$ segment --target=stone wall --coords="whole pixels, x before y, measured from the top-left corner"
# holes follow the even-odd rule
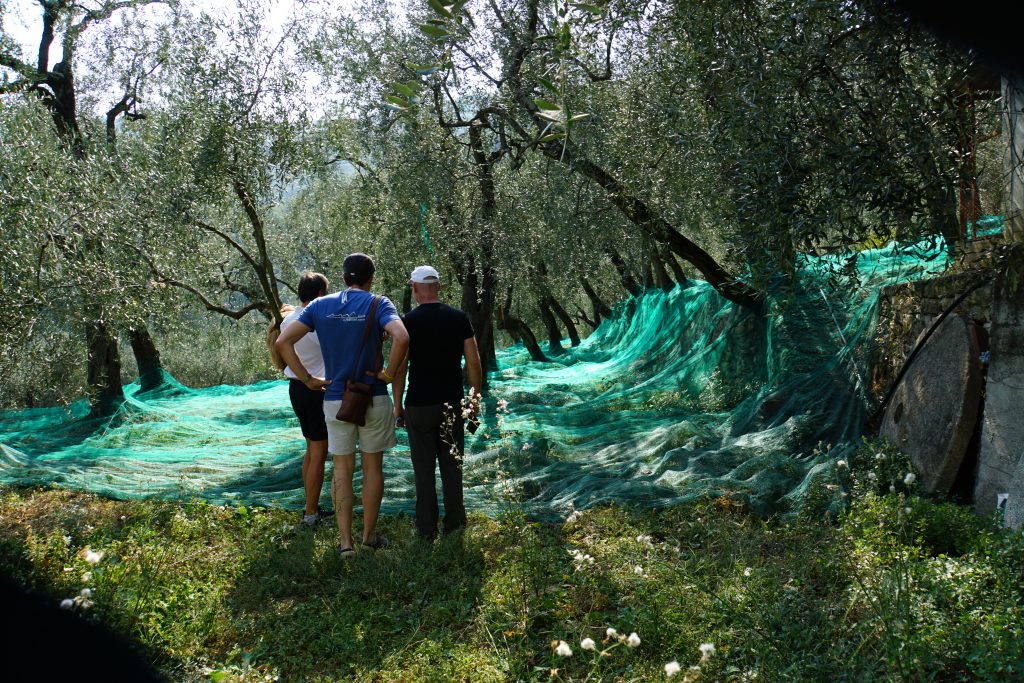
[[[875,336],[876,352],[871,382],[872,394],[877,403],[881,401],[919,338],[945,309],[964,291],[984,275],[986,271],[975,271],[906,283],[886,288],[880,293],[878,325]],[[962,317],[974,321],[986,330],[991,320],[992,304],[992,285],[984,285],[969,294],[954,312]],[[983,339],[981,345],[987,349],[987,342]]]
[[[975,378],[963,381],[962,393],[948,388],[955,364],[925,359],[923,367],[910,372],[899,403],[922,413],[932,412],[936,420],[918,420],[927,426],[916,430],[890,407],[882,421],[882,431],[905,443],[896,444],[912,455],[928,451],[941,437],[961,448],[962,430],[971,429],[973,436],[957,480],[971,496],[976,511],[985,515],[1002,506],[1007,525],[1024,525],[1024,78],[1003,78],[1004,188],[1004,231],[1000,236],[958,244],[957,263],[946,276],[887,288],[880,294],[879,323],[876,333],[876,360],[872,377],[872,392],[876,401],[881,402],[911,352],[931,324],[964,291],[986,274],[993,279],[975,290],[955,308],[956,326],[968,330],[971,343],[965,344],[956,336],[963,367],[969,367],[978,354],[986,360],[983,396],[978,396]],[[961,425],[928,406],[933,403],[961,400],[965,403],[980,402],[980,416],[971,427],[969,412]],[[922,471],[922,482],[934,482],[937,490],[948,488],[950,462],[936,458],[933,463],[919,455],[915,462]],[[938,333],[927,343],[942,347],[942,335]],[[950,438],[960,429],[960,438]]]
[[[981,513],[991,512],[999,503],[1001,494],[1008,494],[1005,506],[1007,522],[1017,526],[1024,522],[1024,408],[1024,247],[1019,246],[1007,259],[1007,265],[996,280],[992,312],[991,346],[976,484],[974,491],[975,509]]]
[[[978,514],[988,514],[1000,506],[1004,510],[1006,523],[1015,526],[1024,525],[1024,242],[1004,244],[1002,238],[987,251],[1000,251],[998,271],[984,268],[886,288],[880,295],[878,327],[875,340],[877,352],[872,379],[872,393],[879,403],[926,330],[957,297],[986,274],[994,280],[975,289],[952,312],[968,328],[973,342],[965,347],[965,368],[980,354],[987,362],[983,395],[978,396],[976,381],[964,372],[963,393],[965,404],[977,400],[981,405],[975,426],[946,419],[941,411],[956,399],[949,396],[950,365],[919,356],[912,368],[921,363],[928,367],[907,374],[905,392],[918,397],[913,410],[934,414],[937,420],[918,420],[927,427],[908,437],[914,426],[904,424],[897,430],[889,411],[882,422],[882,433],[899,436],[897,445],[913,457],[936,449],[936,443],[945,440],[960,449],[966,429],[975,434],[959,474]],[[934,481],[936,490],[948,490],[950,478],[948,452],[941,458],[915,460],[925,482]],[[972,413],[967,408],[960,411],[968,422]],[[939,333],[927,342],[939,344]],[[924,386],[930,373],[934,375],[929,386]]]

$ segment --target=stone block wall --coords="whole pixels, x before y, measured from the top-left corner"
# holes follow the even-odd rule
[[[878,325],[875,336],[876,352],[871,381],[872,394],[876,402],[881,401],[919,338],[948,306],[983,275],[983,270],[906,283],[886,288],[880,292]],[[992,285],[984,285],[969,294],[954,312],[988,329],[992,308]],[[981,339],[982,346],[987,348],[987,341]]]

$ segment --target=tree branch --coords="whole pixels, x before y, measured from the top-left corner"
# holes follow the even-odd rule
[[[33,83],[39,81],[39,74],[37,70],[13,55],[8,53],[0,53],[0,66],[12,69],[25,79]]]
[[[63,61],[70,61],[73,55],[76,42],[80,34],[94,22],[105,20],[121,9],[134,8],[154,4],[165,4],[168,0],[116,0],[106,2],[99,8],[85,11],[83,18],[77,23],[70,24],[65,32],[63,39]],[[43,4],[48,10],[53,3],[47,3]],[[66,7],[65,3],[61,2],[58,9]],[[42,64],[42,46],[41,46],[40,58]]]
[[[238,242],[229,235],[217,228],[198,219],[192,219],[192,222],[197,226],[220,237],[233,248],[255,269],[259,269],[260,266],[253,256]]]
[[[256,84],[256,88],[252,96],[250,103],[242,113],[242,118],[248,117],[257,102],[259,97],[262,93],[262,87],[271,66],[276,55],[290,35],[295,25],[294,21],[284,33],[274,47],[267,56],[266,62]]]
[[[265,240],[265,228],[256,206],[247,188],[237,172],[230,172],[232,185],[238,197],[249,220],[259,256],[259,265],[254,264],[254,269],[267,299],[273,306],[275,318],[280,318],[281,301],[276,282],[276,278]]]
[[[197,297],[207,310],[224,315],[233,319],[239,320],[250,312],[256,310],[267,313],[269,308],[267,302],[252,301],[241,309],[235,310],[214,303],[200,290],[189,284],[165,275],[157,266],[153,259],[141,249],[129,244],[125,244],[131,249],[137,253],[146,263],[156,280],[163,284],[185,290]]]
[[[464,48],[457,41],[454,46],[470,63],[477,72],[485,77],[489,81],[499,88],[503,85],[501,80],[490,75],[482,65]]]

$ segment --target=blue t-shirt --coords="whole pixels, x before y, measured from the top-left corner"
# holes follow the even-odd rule
[[[364,375],[357,377],[357,372],[378,369],[375,364],[380,348],[380,339],[386,325],[400,318],[394,305],[389,299],[381,296],[375,315],[373,328],[360,355],[362,339],[373,297],[371,293],[356,289],[346,290],[319,298],[308,304],[297,320],[316,332],[319,339],[325,366],[325,378],[332,381],[326,388],[325,400],[341,400],[347,379],[365,382],[372,379]],[[374,395],[387,395],[386,384],[378,380],[373,380]]]

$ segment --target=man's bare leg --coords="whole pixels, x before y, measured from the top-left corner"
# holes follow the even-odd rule
[[[362,488],[362,500],[364,513],[363,534],[363,542],[372,541],[375,535],[375,530],[383,494],[384,482],[382,469],[383,455],[382,451],[374,453],[361,453],[361,461],[363,477]]]
[[[332,491],[336,512],[336,518],[339,530],[340,548],[354,548],[352,537],[352,522],[354,499],[353,486],[352,482],[355,464],[355,458],[354,454],[333,456],[334,468],[332,483]]]
[[[317,511],[320,497],[322,490],[328,442],[326,440],[316,441],[306,439],[307,448],[303,462],[302,473],[305,495],[305,516],[314,515]]]

